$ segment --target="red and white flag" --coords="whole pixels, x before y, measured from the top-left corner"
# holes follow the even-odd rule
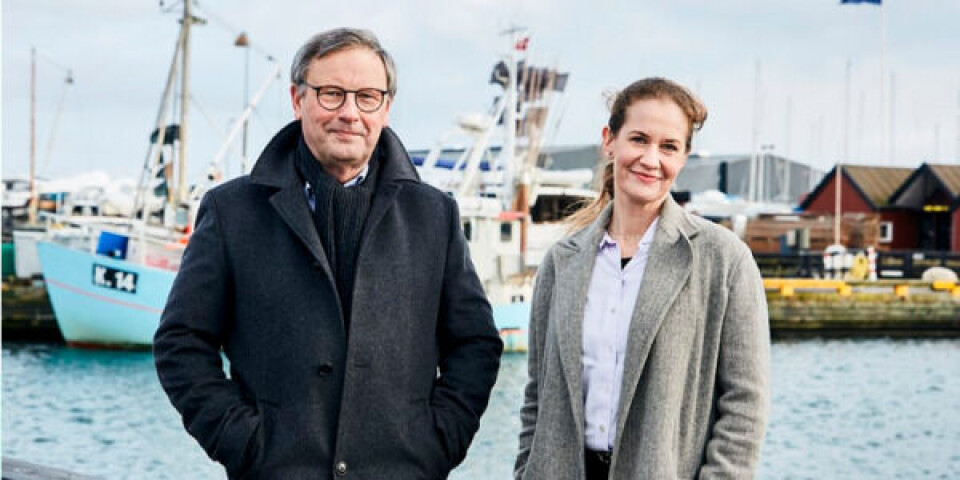
[[[530,37],[526,36],[516,42],[515,47],[516,50],[521,51],[526,51],[529,43],[529,38]]]

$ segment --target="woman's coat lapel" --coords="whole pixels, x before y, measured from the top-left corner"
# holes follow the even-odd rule
[[[697,228],[686,217],[686,213],[669,196],[664,203],[631,321],[618,414],[618,444],[638,384],[654,339],[669,308],[689,277],[692,269],[693,255],[689,239],[696,234]],[[612,213],[612,204],[608,204],[597,219],[586,228],[559,242],[556,259],[556,289],[557,335],[563,372],[580,439],[584,438],[584,423],[582,379],[582,362],[583,312],[599,245]]]

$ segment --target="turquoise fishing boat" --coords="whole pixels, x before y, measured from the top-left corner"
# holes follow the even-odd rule
[[[280,67],[275,61],[272,71],[259,90],[252,96],[209,165],[205,179],[192,183],[187,182],[188,110],[191,96],[189,86],[189,39],[191,26],[206,22],[190,13],[190,3],[186,1],[180,22],[180,30],[146,157],[130,215],[126,217],[98,217],[82,222],[58,217],[51,219],[51,226],[37,243],[37,252],[54,314],[64,339],[71,346],[96,347],[149,348],[189,239],[195,214],[204,193],[221,180],[220,163],[267,89],[279,75]]]
[[[150,346],[176,272],[171,270],[137,263],[99,253],[72,248],[50,242],[38,242],[37,247],[49,296],[59,328],[68,345],[79,347],[140,348]]]

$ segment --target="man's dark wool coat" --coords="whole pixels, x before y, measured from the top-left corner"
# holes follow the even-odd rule
[[[421,182],[397,136],[387,127],[380,136],[381,169],[357,259],[352,313],[347,334],[331,269],[320,240],[292,155],[302,135],[299,121],[282,129],[266,148],[252,173],[208,191],[198,212],[196,229],[189,243],[155,337],[154,354],[160,380],[188,431],[214,460],[224,464],[230,478],[285,479],[442,479],[462,460],[477,429],[497,374],[502,345],[492,320],[491,309],[472,264],[460,226],[457,206],[449,196]],[[220,348],[229,360],[229,378],[224,374]]]

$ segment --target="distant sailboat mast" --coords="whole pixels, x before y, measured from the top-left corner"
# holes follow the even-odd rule
[[[28,208],[28,223],[32,225],[36,223],[38,212],[38,192],[36,178],[37,173],[36,142],[36,103],[37,73],[37,48],[32,46],[31,51],[30,88],[30,131],[29,154],[29,176],[30,198]],[[63,95],[54,120],[54,128],[49,137],[46,157],[49,158],[53,143],[55,128],[60,115],[63,104]],[[74,81],[71,69],[66,68],[52,61],[48,58],[48,62],[65,71],[66,75],[65,80],[66,86],[72,85]]]
[[[28,212],[28,220],[30,224],[36,223],[38,197],[37,193],[35,173],[36,155],[36,52],[36,48],[31,48],[31,65],[30,88],[30,143],[29,166],[30,200]]]

